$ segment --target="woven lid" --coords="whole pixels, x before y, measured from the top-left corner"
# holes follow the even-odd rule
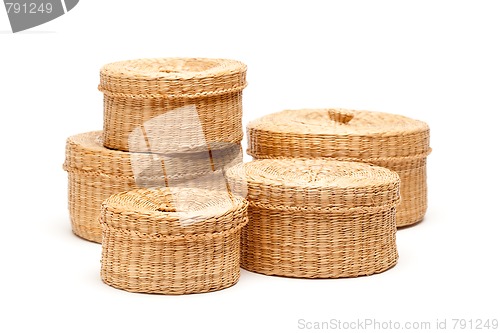
[[[221,232],[239,226],[246,221],[246,208],[248,204],[243,198],[231,195],[227,192],[187,188],[171,188],[140,189],[116,194],[108,198],[103,204],[104,222],[111,227],[148,234],[170,235],[171,236],[191,234]],[[113,218],[114,213],[123,216]]]
[[[230,168],[227,173],[230,184],[234,192],[247,192],[247,197],[251,205],[269,206],[269,208],[282,209],[311,209],[318,208],[335,210],[336,209],[366,208],[391,205],[395,205],[399,199],[399,178],[398,174],[387,169],[363,163],[338,161],[331,159],[317,159],[313,160],[301,159],[266,159],[257,160]]]
[[[66,140],[66,156],[64,167],[66,171],[76,170],[86,172],[97,172],[118,177],[130,177],[177,178],[184,178],[188,175],[200,175],[222,169],[241,162],[241,145],[216,145],[216,150],[206,150],[202,152],[169,154],[133,153],[105,148],[102,141],[102,131],[94,131],[71,136]]]
[[[249,135],[249,154],[256,158],[269,157],[342,157],[373,160],[396,157],[395,158],[426,155],[430,152],[429,143],[429,128],[426,123],[399,115],[377,112],[339,109],[303,109],[301,110],[288,110],[264,116],[250,123],[247,127]]]
[[[240,91],[246,86],[246,65],[236,60],[224,59],[194,58],[160,58],[156,59],[142,59],[122,61],[111,63],[102,67],[100,73],[101,79],[99,89],[108,95],[117,94],[124,97],[133,97],[190,98],[208,96]]]

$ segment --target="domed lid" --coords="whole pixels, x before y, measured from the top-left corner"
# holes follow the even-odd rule
[[[288,110],[268,115],[253,121],[247,126],[249,137],[249,154],[255,157],[345,157],[367,159],[414,156],[429,153],[429,128],[426,123],[399,115],[378,112],[338,109],[303,109],[301,110]]]
[[[138,180],[151,179],[153,184],[165,184],[165,180],[184,178],[209,174],[241,162],[241,145],[213,145],[215,149],[209,149],[205,146],[205,151],[189,153],[156,154],[148,153],[134,153],[108,149],[103,146],[102,130],[78,134],[70,137],[66,140],[66,158],[63,166],[66,171],[93,172],[120,177],[134,178]]]
[[[189,234],[221,232],[246,223],[246,212],[247,202],[243,198],[231,195],[226,191],[214,191],[202,189],[165,187],[163,188],[141,189],[116,194],[108,198],[103,204],[103,220],[106,225],[119,229],[124,229],[141,233],[150,234],[168,235],[172,236]]]
[[[233,192],[246,193],[250,204],[269,205],[286,210],[315,208],[332,209],[368,208],[389,205],[395,205],[399,198],[399,178],[398,174],[387,169],[363,163],[353,162],[344,162],[331,159],[265,159],[257,160],[230,168],[226,174]]]
[[[166,98],[191,98],[209,96],[240,91],[246,86],[246,65],[236,60],[203,58],[160,58],[156,59],[141,59],[121,61],[108,64],[102,67],[100,73],[101,79],[99,89],[106,94],[135,98],[153,98],[157,97]]]
[[[147,158],[146,154],[136,154],[108,149],[103,146],[102,137],[102,131],[93,131],[70,136],[66,141],[66,157],[64,167],[67,171],[72,170],[77,170],[87,172],[99,172],[105,174],[109,174],[120,175],[128,177],[133,177],[132,167],[130,161],[132,156],[137,156],[137,160],[143,156]]]

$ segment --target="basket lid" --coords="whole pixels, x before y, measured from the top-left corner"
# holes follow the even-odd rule
[[[90,172],[94,171],[106,174],[114,174],[128,176],[133,176],[133,174],[130,162],[131,153],[108,149],[103,146],[102,137],[102,131],[92,131],[71,136],[66,139],[66,153],[64,165],[64,170],[77,170]]]
[[[152,58],[121,61],[108,64],[102,67],[100,71],[100,83],[99,88],[104,94],[135,98],[187,98],[204,97],[240,91],[246,86],[246,65],[236,60],[203,58]]]
[[[241,225],[246,223],[246,215],[247,201],[241,197],[234,196],[226,191],[215,191],[203,189],[166,187],[162,188],[138,189],[113,195],[104,201],[102,213],[104,216],[103,220],[106,225],[119,229],[124,229],[146,234],[154,234],[174,236],[180,235],[221,232]]]
[[[336,210],[341,209],[366,208],[391,205],[395,205],[399,199],[399,186],[400,182],[398,174],[385,168],[364,163],[339,161],[332,159],[265,159],[257,160],[230,168],[226,175],[233,191],[237,193],[245,193],[251,204],[274,206],[278,209],[309,209],[319,208]]]
[[[256,158],[269,157],[341,157],[363,159],[375,159],[394,158],[422,155],[426,155],[430,152],[429,143],[429,128],[426,123],[403,116],[379,112],[339,109],[303,109],[299,110],[287,110],[262,117],[249,123],[247,127],[249,135],[249,154]]]
[[[183,178],[190,176],[198,176],[212,173],[215,171],[222,170],[236,164],[241,163],[242,158],[241,145],[213,145],[215,149],[209,149],[205,146],[205,151],[199,151],[192,153],[172,153],[168,154],[134,153],[109,149],[103,146],[102,130],[78,134],[70,137],[66,140],[66,156],[63,168],[67,171],[94,172],[120,177],[155,179],[159,180],[158,184],[165,184],[165,180]]]

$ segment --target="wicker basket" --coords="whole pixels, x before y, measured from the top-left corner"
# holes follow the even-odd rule
[[[248,126],[249,146],[248,153],[255,158],[284,158],[294,157],[309,158],[330,157],[344,160],[365,162],[385,167],[397,172],[401,180],[401,193],[402,201],[397,210],[397,227],[415,224],[423,219],[427,208],[426,159],[431,150],[429,146],[429,128],[426,123],[397,115],[376,112],[335,109],[306,110],[288,110],[266,116],[251,122]]]
[[[73,232],[82,238],[100,243],[102,231],[98,219],[103,201],[113,194],[143,187],[168,186],[180,186],[210,189],[226,189],[226,184],[223,173],[225,168],[241,162],[242,158],[241,146],[235,145],[219,150],[201,153],[162,155],[123,152],[108,149],[103,147],[100,130],[73,136],[67,139],[66,150],[66,160],[63,167],[68,172],[69,208]]]
[[[142,135],[148,136],[148,150],[157,153],[166,153],[185,149],[192,150],[192,146],[200,146],[199,141],[240,144],[243,136],[242,125],[242,91],[246,85],[246,66],[236,60],[196,58],[165,58],[163,59],[142,59],[117,62],[106,65],[101,69],[99,90],[104,93],[104,146],[111,149],[139,152],[144,148]],[[176,130],[182,130],[182,135],[168,135]]]
[[[157,189],[142,189],[113,195],[104,202],[101,217],[103,228],[103,242],[101,276],[105,283],[117,288],[134,292],[169,294],[185,294],[215,291],[232,286],[239,280],[240,240],[241,229],[247,222],[247,202],[240,197],[235,197],[225,192],[218,192],[194,189],[178,188],[159,188]]]
[[[242,193],[247,192],[249,224],[242,231],[242,267],[248,270],[269,275],[312,278],[327,278],[354,277],[382,272],[396,264],[398,257],[395,240],[396,229],[395,218],[395,207],[399,198],[399,178],[397,174],[385,168],[354,162],[343,162],[330,159],[264,159],[233,167],[227,171],[228,180],[234,192]]]

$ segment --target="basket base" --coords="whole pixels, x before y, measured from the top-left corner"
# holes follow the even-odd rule
[[[418,224],[424,220],[425,213],[426,211],[426,207],[422,208],[420,208],[417,212],[409,210],[400,212],[401,211],[397,211],[396,216],[396,226],[398,229],[413,226]]]
[[[198,294],[211,292],[223,290],[233,286],[239,281],[240,274],[238,273],[234,278],[223,285],[215,286],[211,288],[201,289],[183,290],[172,288],[174,289],[147,289],[131,287],[127,287],[120,284],[121,285],[114,284],[113,282],[106,279],[101,275],[101,278],[104,283],[116,289],[121,290],[128,292],[135,293],[151,294],[162,295],[177,295]]]
[[[101,228],[96,228],[89,226],[73,223],[72,224],[72,230],[75,235],[85,240],[93,242],[98,243],[100,244],[102,239],[102,232]]]
[[[310,279],[335,279],[342,278],[340,279],[349,278],[354,278],[358,277],[369,276],[382,273],[387,271],[391,269],[396,266],[397,262],[397,257],[396,260],[388,266],[383,269],[369,273],[365,273],[357,275],[321,275],[316,276],[309,274],[304,275],[293,273],[287,273],[279,270],[273,271],[265,271],[258,269],[253,269],[248,267],[240,266],[244,269],[250,272],[271,276],[274,276],[287,278]]]
[[[410,222],[406,224],[399,224],[397,225],[397,229],[400,230],[413,227],[418,225],[424,221],[424,220],[423,216],[421,219],[411,222]]]

